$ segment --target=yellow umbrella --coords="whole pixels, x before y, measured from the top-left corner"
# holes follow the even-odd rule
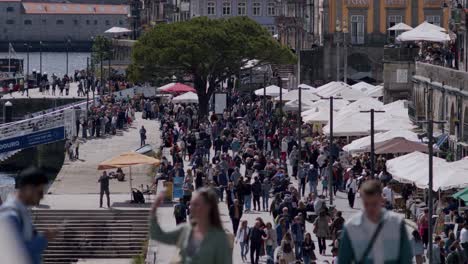
[[[103,162],[98,165],[98,170],[104,170],[109,169],[129,167],[130,181],[129,179],[130,188],[130,192],[132,192],[132,179],[131,166],[138,165],[154,165],[159,166],[161,162],[157,159],[135,152],[127,152],[119,155]]]

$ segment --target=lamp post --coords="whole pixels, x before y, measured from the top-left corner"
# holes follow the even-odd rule
[[[347,41],[348,25],[347,20],[345,17],[343,20],[343,38],[344,56],[344,83],[347,83],[347,76],[348,58],[347,51],[348,53],[347,46]]]
[[[336,21],[336,29],[335,27],[336,33],[336,60],[336,80],[337,82],[340,81],[340,47],[339,38],[341,30],[341,22],[338,18]]]
[[[40,65],[38,66],[40,66],[39,73],[40,71],[41,81],[42,79],[42,73],[43,75],[42,70],[42,50],[43,42],[41,41],[39,42],[40,52],[40,59],[39,57],[40,61]]]
[[[108,57],[109,55],[108,60],[108,84],[109,94],[111,91],[111,63],[113,51],[111,48],[109,51]]]
[[[86,103],[86,122],[88,121],[89,113],[89,86],[87,83],[86,94],[86,98],[87,96]],[[87,57],[87,63],[86,74],[86,78],[89,82],[89,73],[90,63],[90,59],[91,58]]]
[[[66,73],[67,77],[69,73],[69,46],[71,43],[71,39],[69,38],[67,38],[66,43]]]
[[[29,66],[30,62],[29,59],[29,55],[30,45],[27,43],[25,43],[24,46],[26,47],[27,57],[27,64],[26,68],[28,69],[26,71],[25,82],[29,81],[28,80],[29,70]]]
[[[334,98],[332,95],[329,99],[330,103],[329,124],[329,165],[329,181],[328,185],[330,197],[330,205],[333,205],[333,193],[334,195],[333,188],[333,160],[332,151],[334,138],[333,131],[333,102]]]
[[[266,138],[267,128],[266,124],[267,122],[267,118],[266,113],[267,115],[266,98],[266,82],[267,74],[265,71],[264,75],[263,86],[263,113],[264,121],[263,119],[264,125],[263,124],[264,129],[264,133],[263,144],[262,149],[263,147],[263,155],[266,156]]]
[[[375,113],[383,113],[386,111],[376,111],[375,109],[371,109],[368,111],[359,111],[362,113],[370,113],[370,138],[371,142],[370,149],[371,171],[371,177],[374,178],[375,170],[375,142],[374,138],[375,130],[374,126],[375,120],[374,115],[375,117]]]

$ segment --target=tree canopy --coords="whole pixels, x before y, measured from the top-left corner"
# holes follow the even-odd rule
[[[239,73],[241,67],[249,60],[258,60],[258,64],[273,63],[278,64],[295,62],[295,57],[287,47],[283,46],[270,36],[267,30],[254,21],[246,17],[234,17],[226,19],[209,19],[205,17],[199,17],[188,21],[169,24],[161,24],[146,32],[138,41],[133,48],[132,63],[129,68],[129,77],[135,81],[150,81],[160,77],[190,75],[198,94],[201,115],[207,115],[207,107],[209,98],[218,84],[230,77]]]

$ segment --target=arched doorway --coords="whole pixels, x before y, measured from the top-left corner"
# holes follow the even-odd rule
[[[451,106],[450,115],[450,135],[455,135],[455,123],[456,119],[454,105],[452,102]]]

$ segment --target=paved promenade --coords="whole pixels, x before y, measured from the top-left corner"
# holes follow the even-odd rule
[[[59,89],[56,89],[56,95],[52,95],[52,89],[49,90],[49,93],[43,93],[39,92],[39,88],[37,88],[29,89],[29,98],[65,98],[70,99],[77,98],[81,98],[85,99],[87,97],[85,96],[78,96],[77,92],[78,90],[78,83],[75,82],[70,84],[70,88],[69,95],[65,95],[65,91],[64,89],[63,95],[59,95],[60,91]],[[13,92],[11,96],[9,93],[3,95],[1,99],[21,99],[28,98],[27,94],[22,95],[22,92]],[[91,91],[89,95],[91,99],[92,97],[92,93]]]
[[[135,150],[140,147],[140,142],[139,129],[143,124],[147,131],[147,143],[156,146],[159,140],[158,122],[141,119],[141,113],[137,113],[137,120],[125,131],[118,131],[117,135],[100,138],[92,138],[81,144],[79,151],[81,160],[73,161],[66,159],[64,164],[56,179],[49,190],[50,194],[95,194],[99,193],[99,185],[97,181],[102,171],[97,170],[98,164],[122,153]],[[151,178],[146,175],[150,166],[132,166],[133,187],[150,184]],[[123,168],[127,180],[121,183],[116,180],[111,180],[110,187],[111,194],[129,193],[129,168]]]

